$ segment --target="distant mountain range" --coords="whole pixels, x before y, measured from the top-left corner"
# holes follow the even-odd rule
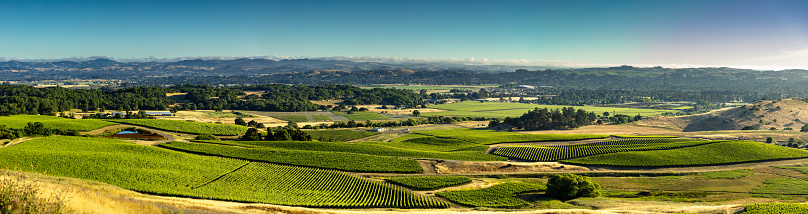
[[[120,68],[164,68],[182,66],[186,67],[212,69],[221,68],[243,68],[248,70],[277,68],[283,72],[302,72],[316,70],[335,70],[354,71],[404,68],[418,71],[457,70],[462,70],[482,72],[506,72],[518,69],[529,69],[533,70],[559,67],[535,66],[489,65],[443,62],[399,62],[389,63],[343,60],[313,59],[287,59],[277,60],[258,58],[242,58],[229,60],[215,59],[194,59],[171,62],[159,62],[155,61],[145,62],[121,62],[104,58],[99,58],[85,61],[33,61],[13,60],[0,62],[0,70],[37,69],[83,69],[87,68],[98,69],[115,67]]]

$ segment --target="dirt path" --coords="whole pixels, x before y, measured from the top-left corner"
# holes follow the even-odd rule
[[[25,137],[16,139],[13,140],[8,142],[8,143],[1,147],[0,148],[8,147],[25,142],[31,140],[36,139],[36,137],[32,138],[33,137]]]

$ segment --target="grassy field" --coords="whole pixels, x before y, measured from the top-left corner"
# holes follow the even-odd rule
[[[330,142],[342,142],[360,139],[372,136],[382,134],[378,132],[361,131],[357,131],[346,129],[339,130],[324,130],[304,131],[313,137],[314,140]]]
[[[516,158],[524,160],[539,161],[543,162],[563,160],[602,154],[632,151],[640,151],[663,150],[702,145],[718,142],[716,141],[708,141],[685,139],[651,138],[634,138],[630,139],[605,141],[591,143],[572,145],[532,146],[501,146],[493,153],[502,156]]]
[[[262,147],[246,148],[217,144],[170,142],[158,145],[167,148],[194,153],[234,158],[272,163],[283,164],[349,171],[362,172],[420,172],[423,170],[416,161],[411,160],[344,152],[338,152],[333,150],[323,151],[328,149],[312,147],[325,144],[321,142],[310,142],[318,145],[304,145],[305,142],[278,142],[273,145],[286,145],[290,147],[321,149],[320,151],[312,150],[301,150],[285,149],[280,146],[276,147]],[[271,141],[265,143],[276,143]]]
[[[704,177],[712,179],[736,179],[745,177],[753,174],[756,172],[746,169],[740,169],[738,170],[723,171],[707,172],[701,173]]]
[[[463,128],[459,129],[454,129],[430,131],[421,131],[415,133],[444,138],[453,138],[475,143],[486,144],[525,142],[554,141],[564,141],[605,138],[610,137],[610,135],[586,134],[524,134],[520,133],[499,131],[484,129],[478,129]]]
[[[384,156],[397,157],[439,159],[471,161],[502,161],[507,159],[503,157],[483,153],[487,148],[487,146],[462,142],[462,144],[451,144],[437,145],[433,142],[362,142],[352,143],[330,142],[304,141],[242,141],[238,142],[218,141],[203,141],[209,143],[236,146],[246,148],[272,150],[280,150],[286,152],[312,152],[318,154],[329,154],[335,158],[342,154],[357,155],[373,155],[372,157]],[[297,157],[290,157],[287,159],[298,159],[302,159]],[[321,167],[313,165],[305,165],[308,166]],[[384,170],[380,168],[375,170]]]
[[[748,141],[727,141],[698,146],[667,150],[643,151],[622,152],[598,155],[559,161],[565,163],[589,165],[634,166],[648,167],[653,166],[690,166],[720,164],[772,160],[800,158],[808,157],[808,151]]]
[[[248,127],[229,124],[221,124],[207,123],[172,120],[148,119],[119,119],[117,120],[108,120],[113,122],[138,125],[169,131],[175,131],[184,133],[199,134],[208,134],[224,136],[231,136],[243,134],[247,131]]]
[[[87,131],[96,129],[115,124],[115,123],[94,119],[70,119],[53,116],[31,115],[13,115],[11,116],[0,116],[0,125],[5,125],[10,128],[19,129],[25,128],[28,122],[41,122],[46,128],[50,128],[64,130],[68,130]]]
[[[468,206],[479,207],[515,208],[529,205],[529,203],[515,196],[520,193],[544,191],[547,187],[543,184],[538,183],[516,182],[511,182],[507,183],[499,184],[487,188],[472,190],[467,190],[440,192],[435,194],[456,203]]]
[[[386,181],[407,187],[411,189],[420,190],[432,190],[452,186],[468,183],[472,181],[470,178],[463,176],[424,176],[422,177],[395,177],[385,178]]]
[[[428,106],[430,108],[440,109],[448,111],[423,113],[422,116],[459,116],[482,117],[495,117],[499,118],[512,117],[517,117],[535,108],[543,108],[556,109],[564,107],[573,107],[576,109],[583,109],[587,111],[592,111],[600,115],[606,112],[613,114],[635,115],[639,114],[643,116],[654,115],[660,114],[666,112],[678,112],[674,110],[660,110],[650,109],[628,108],[605,107],[583,106],[540,105],[536,104],[510,103],[488,102],[467,101],[463,102],[437,105]]]
[[[22,144],[0,149],[0,167],[53,175],[93,180],[111,184],[135,191],[159,195],[182,196],[198,198],[246,202],[252,202],[314,207],[366,208],[375,207],[408,208],[437,208],[448,207],[446,203],[408,192],[400,188],[381,182],[373,181],[337,171],[262,163],[256,163],[226,158],[195,155],[148,146],[142,146],[119,140],[95,138],[54,136],[32,140]]]

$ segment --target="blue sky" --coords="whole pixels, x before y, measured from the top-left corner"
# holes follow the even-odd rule
[[[120,58],[219,56],[260,56],[271,55],[305,57],[358,56],[422,58],[487,60],[491,63],[503,63],[521,60],[538,63],[562,62],[572,64],[692,65],[783,68],[792,67],[808,68],[808,33],[808,1],[724,1],[712,0],[690,1],[450,1],[125,1],[24,1],[2,0],[0,4],[0,57],[15,57],[32,59],[101,56]]]

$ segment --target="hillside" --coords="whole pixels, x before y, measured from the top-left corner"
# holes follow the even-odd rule
[[[808,122],[808,102],[798,98],[792,98],[774,101],[760,101],[742,106],[728,109],[719,110],[703,114],[677,117],[668,117],[656,116],[648,117],[638,122],[641,125],[659,126],[680,129],[687,132],[694,131],[735,130],[739,130],[747,126],[754,126],[763,130],[767,130],[773,127],[779,130],[786,128],[791,128],[798,131],[804,125]]]

